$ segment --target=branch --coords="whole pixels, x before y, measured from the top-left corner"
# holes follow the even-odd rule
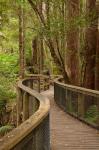
[[[41,21],[42,25],[45,27],[46,27],[46,23],[45,22],[44,17],[41,12],[40,13],[37,7],[32,1],[33,0],[28,0],[28,1],[30,4],[32,8],[35,12]]]
[[[64,68],[65,66],[64,61],[61,55],[59,48],[57,37],[56,38],[57,50],[62,64],[63,66]]]

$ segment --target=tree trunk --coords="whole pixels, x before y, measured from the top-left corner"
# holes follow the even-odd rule
[[[95,81],[95,59],[96,53],[97,37],[97,20],[95,15],[95,18],[93,18],[93,14],[91,13],[95,13],[96,16],[96,0],[87,0],[87,12],[90,22],[89,20],[89,24],[86,30],[85,37],[85,46],[84,50],[85,56],[86,67],[85,76],[84,83],[84,87],[92,89],[94,89],[95,85],[94,83]]]
[[[95,75],[95,90],[99,90],[99,29],[98,32],[98,37],[97,44],[96,57],[96,62]]]
[[[35,39],[32,40],[32,64],[35,72],[35,69],[37,69],[37,64],[38,66],[37,61],[37,56],[38,48],[37,44],[38,40],[36,36]]]
[[[67,17],[68,20],[66,21],[69,21],[69,27],[67,35],[67,44],[66,59],[66,65],[67,71],[69,75],[71,83],[75,85],[78,85],[79,83],[79,66],[78,51],[78,45],[79,33],[79,29],[74,25],[76,20],[76,17],[79,16],[79,0],[70,0],[72,1],[68,1],[67,10],[68,8]],[[74,23],[73,24],[73,25],[70,24]]]
[[[20,64],[19,62],[20,66],[20,73],[19,71],[20,78],[24,78],[25,65],[25,61],[24,48],[24,11],[22,6],[20,4],[19,9],[19,58],[20,56],[19,60]]]
[[[95,74],[95,90],[99,90],[99,1],[97,1],[97,10],[98,24],[98,30],[97,39],[97,43],[96,56],[96,61]]]
[[[39,55],[38,53],[39,57],[39,73],[43,73],[44,57],[44,53],[43,40],[43,33],[41,33],[39,37]],[[43,4],[42,0],[41,1],[38,8],[40,13],[43,14],[43,10],[44,12],[43,8],[44,10],[43,5]]]
[[[43,73],[44,65],[44,44],[43,46],[44,42],[43,44],[43,38],[41,36],[40,41],[40,70],[41,72],[39,73]]]

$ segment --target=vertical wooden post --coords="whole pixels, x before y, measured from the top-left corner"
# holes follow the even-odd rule
[[[44,80],[44,92],[46,89],[46,77]]]
[[[66,94],[67,98],[67,110],[68,112],[72,112],[73,111],[72,102],[72,95],[71,91],[68,91],[66,92],[67,96]],[[67,90],[67,89],[66,88],[66,90]]]
[[[43,87],[43,92],[45,89],[45,80],[43,76],[43,85],[42,83]]]
[[[31,96],[30,95],[28,99],[29,101],[29,116],[33,115],[33,97]],[[32,89],[33,89],[33,80],[29,80],[28,83],[28,87]]]
[[[29,116],[33,115],[33,105],[34,101],[33,103],[33,97],[31,96],[29,96]]]
[[[21,89],[19,88],[17,88],[17,126],[19,126],[22,122],[22,113],[23,99],[23,94]]]
[[[33,105],[33,112],[34,114],[37,110],[39,106],[39,104],[35,97],[32,97]]]
[[[38,91],[40,94],[40,76],[38,79]]]
[[[84,99],[84,95],[79,93],[78,96],[78,116],[80,117],[84,117],[85,113],[85,106]]]
[[[97,108],[98,112],[97,123],[99,129],[99,96],[97,99]]]
[[[23,96],[23,121],[24,121],[29,118],[29,94],[25,92]]]
[[[38,104],[37,100],[33,97],[30,97],[29,100],[29,116],[33,115],[36,111],[38,108]]]
[[[47,81],[48,86],[48,90],[50,86],[50,76]]]
[[[29,80],[28,84],[28,88],[29,86],[32,90],[33,88],[33,80]]]

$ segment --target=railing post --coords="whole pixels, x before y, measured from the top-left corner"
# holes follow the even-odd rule
[[[50,76],[48,79],[48,90],[50,87]]]
[[[84,117],[85,113],[85,108],[84,95],[83,95],[79,93],[78,96],[78,116],[80,117]]]
[[[44,92],[47,88],[46,83],[46,77],[44,80]]]
[[[21,89],[17,87],[17,126],[19,126],[22,122],[22,114],[23,100],[23,94]]]
[[[29,116],[33,115],[36,111],[38,109],[39,105],[36,99],[35,98],[30,96],[29,99]]]
[[[99,129],[99,98],[97,98],[97,108],[98,112],[97,123]]]
[[[73,111],[72,102],[72,96],[71,92],[66,89],[66,97],[67,101],[66,99],[67,110],[68,112],[72,112]]]
[[[33,80],[30,80],[28,83],[28,88],[29,86],[32,90],[33,88]]]
[[[23,121],[24,121],[29,118],[29,94],[25,92],[24,91],[23,100]]]
[[[33,115],[33,97],[31,96],[29,96],[29,116]]]
[[[38,91],[40,94],[40,77],[38,77]]]
[[[33,115],[33,105],[34,101],[33,103],[33,97],[31,96],[29,96],[29,116]],[[32,89],[33,89],[33,80],[30,80],[28,83],[28,87]]]

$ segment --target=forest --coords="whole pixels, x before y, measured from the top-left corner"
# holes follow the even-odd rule
[[[17,94],[16,91],[17,83],[20,79],[24,79],[28,74],[34,74],[57,75],[62,75],[64,79],[64,83],[89,89],[95,90],[99,90],[99,0],[0,0],[0,137],[1,137],[11,130],[16,127],[16,98]],[[87,114],[91,121],[96,121],[97,111],[95,105],[88,110]]]

